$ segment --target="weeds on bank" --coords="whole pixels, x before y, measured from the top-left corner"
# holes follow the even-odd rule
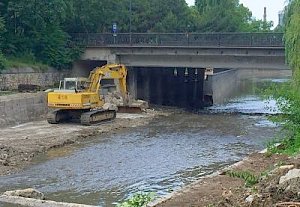
[[[243,179],[245,182],[245,186],[247,187],[251,187],[259,182],[260,176],[257,176],[252,173],[248,171],[229,171],[225,173],[230,176],[230,177]]]
[[[19,68],[30,67],[34,69],[41,70],[45,70],[49,68],[49,66],[38,61],[31,55],[30,54],[25,56],[19,57],[8,57],[6,63],[6,67],[9,68]]]
[[[278,123],[282,126],[283,136],[282,140],[276,139],[269,143],[267,147],[269,156],[276,153],[292,155],[300,152],[300,88],[291,81],[286,83],[279,86],[275,84],[265,91],[266,98],[271,99],[276,99],[276,104],[281,113],[280,115],[271,118],[272,121]],[[279,146],[274,143],[280,143]]]
[[[155,196],[155,194],[153,193],[137,193],[130,198],[124,202],[120,204],[117,204],[117,207],[144,207],[149,203],[154,200]]]
[[[16,93],[17,92],[11,91],[0,91],[0,96],[4,96],[9,95]]]

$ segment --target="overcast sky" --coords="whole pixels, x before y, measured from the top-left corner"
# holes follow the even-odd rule
[[[274,26],[276,26],[278,23],[278,12],[282,10],[283,10],[286,0],[240,0],[240,3],[242,3],[252,11],[253,16],[257,19],[263,19],[263,13],[264,7],[267,7],[267,19],[274,22]],[[189,5],[193,5],[195,1],[196,0],[186,0]]]

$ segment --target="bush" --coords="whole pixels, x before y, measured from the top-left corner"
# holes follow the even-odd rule
[[[0,52],[0,71],[6,69],[7,65],[7,61],[3,54]]]
[[[277,140],[281,143],[279,148],[273,144],[277,142],[271,143],[268,147],[268,152],[272,154],[275,153],[282,153],[291,155],[299,152],[300,150],[300,95],[299,90],[295,86],[293,80],[287,83],[280,86],[272,87],[267,93],[271,94],[268,98],[275,99],[278,107],[281,112],[281,114],[277,116],[271,117],[272,121],[279,123],[282,127],[283,136],[281,140]]]
[[[275,99],[279,108],[282,113],[282,115],[278,117],[276,121],[282,124],[285,135],[280,147],[279,148],[272,146],[268,148],[271,153],[277,152],[281,153],[294,154],[300,152],[300,0],[290,0],[288,7],[285,12],[286,12],[285,17],[286,15],[285,35],[286,55],[289,65],[293,71],[293,79],[287,84],[279,88],[273,87],[270,94],[272,93],[271,97]]]
[[[153,200],[155,196],[151,193],[140,193],[133,195],[133,196],[124,202],[120,204],[117,205],[117,207],[144,207]]]

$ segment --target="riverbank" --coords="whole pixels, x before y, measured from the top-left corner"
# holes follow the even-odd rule
[[[153,110],[148,109],[145,113],[139,114],[118,114],[116,119],[114,121],[108,122],[95,126],[84,126],[77,124],[69,124],[51,125],[46,122],[48,121],[38,121],[1,129],[0,136],[0,176],[11,174],[21,170],[30,165],[33,158],[39,154],[44,153],[50,149],[61,147],[85,140],[99,134],[113,134],[124,128],[136,127],[148,124],[152,120],[157,117],[168,115],[168,112]]]
[[[263,206],[267,207],[274,206],[282,207],[287,206],[300,206],[299,199],[300,186],[299,182],[300,176],[300,162],[299,155],[294,157],[289,157],[285,155],[262,153],[253,153],[248,157],[241,161],[223,170],[217,172],[201,179],[190,185],[185,187],[179,191],[173,193],[148,205],[148,207],[186,207],[190,206],[213,207],[227,207],[231,206],[250,207],[259,207]]]

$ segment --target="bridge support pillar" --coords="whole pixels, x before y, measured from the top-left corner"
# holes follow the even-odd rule
[[[133,67],[129,67],[128,70],[127,83],[128,81],[128,90],[131,96],[135,99],[137,99],[137,74],[134,68]]]

